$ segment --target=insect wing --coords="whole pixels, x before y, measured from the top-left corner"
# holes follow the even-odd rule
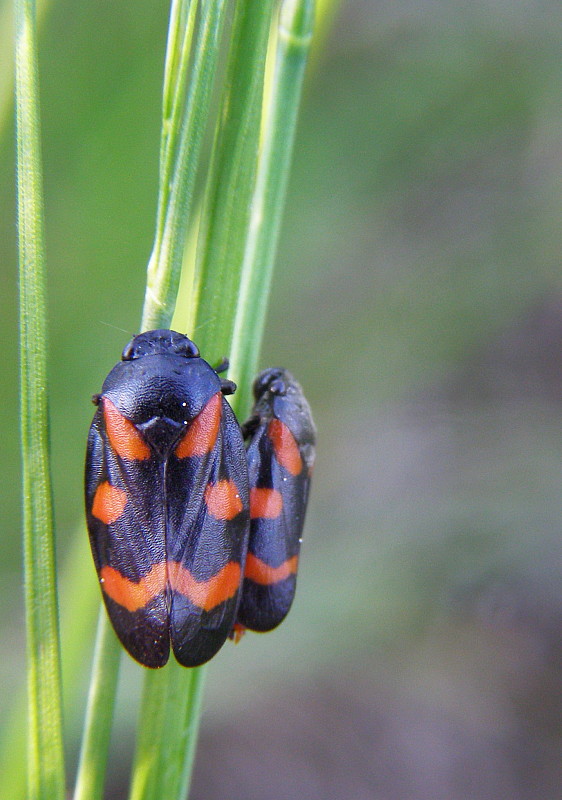
[[[174,653],[179,663],[185,666],[197,666],[207,661],[219,650],[231,631],[237,612],[249,531],[249,501],[248,480],[244,446],[240,428],[229,405],[219,393],[210,400],[207,407],[208,422],[199,430],[191,428],[168,459],[166,482],[168,520],[167,545],[168,571],[171,593],[170,632]]]
[[[164,464],[150,450],[132,423],[121,415],[109,400],[102,398],[91,426],[88,441],[86,465],[86,508],[91,547],[107,610],[116,632],[123,645],[136,660],[149,667],[162,667],[169,658],[169,630],[166,591],[165,516],[164,491]]]
[[[271,420],[259,425],[254,433],[247,451],[249,469],[251,521],[250,536],[241,603],[237,621],[243,626],[256,631],[265,632],[273,629],[286,617],[294,598],[301,537],[310,481],[307,470],[301,462],[297,473],[295,465],[291,466],[292,472],[279,460],[271,433]],[[291,437],[295,447],[294,439],[287,428],[285,435]]]

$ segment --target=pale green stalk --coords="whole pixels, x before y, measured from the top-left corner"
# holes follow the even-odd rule
[[[171,36],[172,45],[181,37],[180,55],[177,59],[167,57],[164,87],[163,117],[157,220],[155,240],[147,271],[147,285],[141,326],[142,330],[169,326],[173,313],[179,285],[186,239],[193,210],[193,192],[212,93],[222,32],[226,16],[226,0],[200,0],[198,14],[198,21],[194,47],[192,43],[196,4],[183,3],[184,9],[174,7],[174,15],[187,21],[185,36]],[[189,81],[185,98],[186,78],[189,73]]]
[[[197,739],[201,694],[201,685],[205,672],[203,668],[187,670],[172,660],[163,671],[147,673],[141,707],[136,754],[132,773],[131,800],[166,797],[172,800],[185,798]],[[145,715],[149,722],[143,721]]]
[[[22,449],[25,594],[28,670],[28,800],[63,800],[65,788],[62,736],[61,677],[54,550],[54,535],[49,458],[46,362],[46,331],[42,181],[37,69],[35,4],[30,0],[16,0],[14,8],[16,25],[15,58],[18,229],[20,286],[21,429]]]
[[[262,137],[254,195],[252,201],[252,212],[244,254],[238,303],[239,307],[230,351],[233,365],[231,377],[240,384],[238,403],[245,409],[250,399],[250,383],[241,379],[241,375],[255,375],[260,350],[251,344],[262,339],[273,269],[284,207],[303,79],[312,37],[315,0],[284,0],[280,9],[274,70],[265,102]]]
[[[171,264],[164,251],[166,236],[166,219],[170,205],[170,194],[174,168],[178,165],[174,161],[182,118],[182,113],[185,109],[185,91],[193,39],[194,26],[199,0],[172,0],[170,14],[164,74],[159,172],[159,184],[155,236],[152,253],[148,264],[145,300],[141,329],[145,331],[149,327],[158,327],[160,323],[151,324],[151,318],[165,312],[168,286],[172,279]],[[181,272],[181,263],[178,268]]]
[[[121,655],[121,648],[111,627],[104,606],[99,611],[94,661],[92,669],[92,678],[90,684],[83,739],[73,800],[102,800],[104,792],[104,783],[119,671],[119,663]]]
[[[229,353],[237,308],[238,294],[256,175],[262,107],[264,74],[268,38],[274,0],[236,3],[219,124],[216,134],[200,223],[195,282],[196,313],[194,331],[194,338],[210,360],[218,359]]]

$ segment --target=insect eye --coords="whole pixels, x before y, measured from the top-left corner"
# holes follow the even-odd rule
[[[134,339],[128,343],[124,349],[121,357],[123,361],[127,361],[132,360],[135,356]]]
[[[272,394],[278,395],[282,395],[286,394],[286,384],[281,378],[277,378],[270,383],[269,389]]]
[[[189,358],[199,357],[200,353],[197,345],[184,334],[173,331],[166,331],[166,351]]]
[[[200,353],[198,348],[196,344],[190,340],[186,338],[185,341],[185,345],[183,349],[183,353],[187,358],[195,357],[199,357]]]
[[[268,390],[272,390],[275,394],[280,393],[273,389],[274,384],[279,383],[283,387],[281,394],[284,390],[284,385],[282,380],[282,376],[285,371],[281,368],[269,368],[260,373],[255,380],[253,387],[254,396],[257,400],[263,396]]]

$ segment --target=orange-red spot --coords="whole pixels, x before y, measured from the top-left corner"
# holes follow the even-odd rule
[[[167,566],[165,561],[154,565],[148,573],[137,582],[129,579],[124,576],[117,570],[109,566],[102,567],[100,574],[100,582],[104,591],[111,599],[131,612],[137,611],[145,606],[153,599],[159,595],[165,590],[167,579]]]
[[[223,520],[230,520],[243,510],[243,505],[236,485],[233,481],[227,480],[220,480],[214,484],[209,483],[206,488],[205,493],[205,501],[209,511],[215,518]]]
[[[229,561],[216,575],[205,581],[199,581],[185,568],[180,563],[168,562],[170,587],[177,592],[185,596],[194,604],[206,611],[210,611],[218,605],[234,596],[238,590],[241,578],[241,568],[237,562]]]
[[[271,567],[260,559],[249,552],[246,560],[245,573],[245,577],[261,585],[271,585],[287,578],[292,574],[296,574],[298,566],[298,556],[294,556],[288,559],[277,567]]]
[[[278,490],[265,488],[252,488],[250,492],[250,515],[252,519],[259,518],[276,519],[281,513],[283,505],[282,495]]]
[[[215,444],[219,430],[222,408],[222,395],[218,391],[208,402],[202,410],[192,422],[176,448],[175,455],[179,458],[184,458],[192,456],[201,456],[211,451]]]
[[[247,630],[245,626],[238,622],[236,622],[233,627],[230,635],[230,639],[236,644],[241,640]]]
[[[142,438],[139,432],[131,421],[125,418],[108,398],[104,396],[103,403],[106,431],[112,447],[121,458],[129,460],[147,460],[151,455],[150,447]]]
[[[132,581],[110,566],[104,566],[100,572],[100,582],[105,593],[116,602],[132,613],[146,606],[149,602],[163,593],[168,585],[173,590],[185,596],[194,604],[206,611],[210,611],[221,603],[233,597],[238,590],[241,578],[241,569],[239,563],[232,561],[227,563],[216,575],[205,581],[199,581],[192,576],[190,572],[179,563],[172,561],[156,563],[147,574],[138,581]]]
[[[298,446],[290,430],[284,423],[277,419],[273,419],[270,423],[268,429],[268,434],[272,442],[277,460],[289,473],[295,476],[301,473],[302,467],[302,461]]]
[[[97,487],[92,504],[92,515],[107,525],[114,523],[120,517],[123,512],[127,502],[127,495],[125,491],[113,486],[108,482],[103,482]]]

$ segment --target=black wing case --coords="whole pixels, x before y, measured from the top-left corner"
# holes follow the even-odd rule
[[[235,621],[239,601],[249,529],[249,490],[244,446],[240,428],[228,404],[219,392],[209,402],[201,415],[204,424],[193,423],[185,438],[168,458],[166,479],[169,528],[167,542],[168,573],[171,591],[170,632],[174,653],[180,664],[190,667],[203,664],[215,655],[228,636]],[[209,436],[209,428],[214,426],[217,432]]]
[[[263,632],[272,630],[287,616],[295,595],[299,553],[310,484],[310,462],[303,458],[296,440],[288,426],[278,419],[266,418],[254,429],[247,452],[250,486],[250,535],[242,595],[237,622],[251,630]]]
[[[163,463],[150,449],[131,422],[123,417],[108,399],[102,397],[89,432],[86,463],[86,511],[91,547],[106,607],[117,635],[128,652],[138,661],[148,667],[161,667],[167,662],[169,655],[169,630],[166,591],[166,571]]]

